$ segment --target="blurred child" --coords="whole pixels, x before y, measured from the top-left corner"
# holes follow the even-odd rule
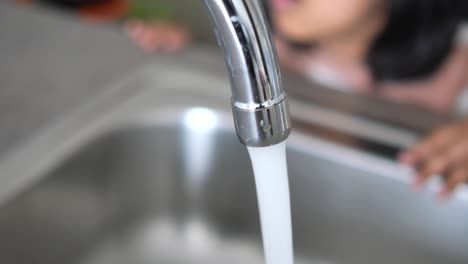
[[[468,83],[468,49],[466,28],[462,22],[465,0],[274,0],[270,0],[270,8],[272,23],[279,40],[277,44],[282,63],[312,79],[343,89],[351,89],[362,92],[372,92],[401,102],[412,103],[439,111],[451,111],[459,95]],[[418,173],[414,186],[419,187],[433,175],[445,175],[445,186],[440,193],[440,197],[447,197],[458,185],[468,181],[468,120],[463,120],[438,130],[406,152],[401,154],[401,161],[416,168]]]

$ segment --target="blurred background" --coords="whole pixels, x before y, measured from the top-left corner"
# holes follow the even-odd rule
[[[463,115],[467,110],[464,74],[466,70],[465,57],[466,27],[464,23],[466,4],[461,1],[453,0],[447,3],[415,1],[335,1],[328,3],[315,1],[273,0],[264,2],[270,16],[281,60],[285,70],[295,73],[313,83],[344,92],[375,96],[403,104],[408,104],[444,115],[449,114]],[[180,51],[194,44],[201,43],[215,44],[209,19],[205,14],[203,4],[198,1],[130,0],[19,0],[13,2],[30,8],[53,9],[72,15],[84,23],[119,27],[143,50],[149,53]],[[350,7],[350,14],[343,15],[340,10]],[[287,5],[297,5],[291,8]]]

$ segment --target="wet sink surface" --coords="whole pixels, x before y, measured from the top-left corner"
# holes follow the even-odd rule
[[[125,125],[112,126],[79,147],[67,158],[40,175],[37,180],[0,207],[0,263],[21,264],[42,264],[65,263],[87,264],[206,263],[263,263],[257,206],[252,172],[246,149],[239,144],[231,126],[228,109],[211,105],[212,99],[201,95],[189,97],[194,104],[186,104],[187,98],[164,96],[158,93],[160,101],[170,101],[171,109],[161,103],[138,114],[153,117],[134,122],[130,117]],[[429,193],[412,194],[406,184],[365,168],[369,164],[379,166],[379,161],[364,153],[355,153],[356,165],[345,158],[325,158],[327,144],[312,135],[295,133],[289,141],[288,156],[292,201],[295,247],[298,263],[361,264],[468,263],[468,226],[468,206],[465,201],[455,200],[444,205],[437,204]],[[162,113],[171,112],[170,119]],[[180,107],[176,107],[178,100],[182,102]]]

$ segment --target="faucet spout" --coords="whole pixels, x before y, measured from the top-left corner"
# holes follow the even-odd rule
[[[282,86],[282,82],[278,60],[274,43],[271,35],[271,31],[262,6],[259,0],[203,0],[212,18],[219,44],[224,49],[227,68],[230,74],[232,93],[231,103],[237,135],[242,143],[251,147],[264,147],[277,144],[285,140],[289,136],[291,129],[286,93]]]

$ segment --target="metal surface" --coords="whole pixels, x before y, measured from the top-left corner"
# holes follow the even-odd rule
[[[285,140],[290,135],[290,124],[286,93],[283,88],[276,51],[267,20],[259,0],[204,0],[216,28],[217,37],[220,45],[225,51],[226,63],[230,76],[232,91],[232,107],[237,134],[241,142],[247,146],[262,147],[276,144]]]
[[[49,264],[53,263],[106,264],[263,263],[259,225],[253,175],[246,150],[236,140],[229,109],[225,104],[228,88],[226,81],[213,73],[183,68],[188,58],[172,68],[166,63],[158,64],[131,76],[111,93],[103,94],[78,112],[68,115],[62,122],[28,144],[7,164],[0,164],[3,178],[0,189],[0,263],[17,264]],[[295,251],[298,264],[395,264],[464,264],[468,262],[468,227],[468,205],[461,195],[445,205],[434,202],[432,191],[413,193],[408,186],[409,174],[394,162],[366,152],[354,137],[350,137],[356,148],[352,149],[328,142],[315,135],[296,130],[288,140],[288,158],[292,199]],[[293,116],[315,109],[298,108],[292,103]]]

